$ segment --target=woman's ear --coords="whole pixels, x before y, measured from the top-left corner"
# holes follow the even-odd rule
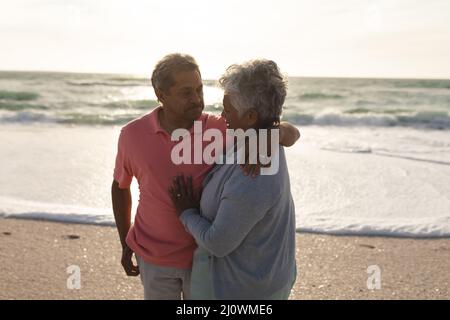
[[[249,127],[253,127],[257,125],[258,121],[258,113],[254,110],[252,109],[247,112],[246,117],[247,123]]]

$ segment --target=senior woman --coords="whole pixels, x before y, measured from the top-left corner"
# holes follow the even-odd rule
[[[192,178],[176,177],[170,193],[182,223],[198,244],[194,257],[191,279],[191,295],[193,299],[288,299],[296,277],[295,252],[295,211],[290,189],[289,176],[283,147],[277,145],[279,166],[276,174],[258,176],[252,179],[242,174],[239,164],[217,164],[204,180],[201,198],[192,191]],[[224,90],[223,113],[229,129],[259,129],[271,127],[279,121],[286,93],[286,83],[277,66],[273,61],[263,60],[254,60],[240,65],[232,65],[220,79],[220,83]],[[227,152],[236,152],[235,147]]]

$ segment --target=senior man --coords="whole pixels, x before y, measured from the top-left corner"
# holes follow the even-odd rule
[[[115,220],[123,250],[121,263],[128,276],[141,276],[145,299],[164,299],[179,300],[182,296],[185,300],[190,298],[190,280],[193,254],[197,246],[193,238],[185,229],[179,220],[174,206],[167,191],[171,185],[173,176],[180,174],[191,176],[194,189],[200,187],[205,177],[212,168],[213,164],[174,164],[171,158],[171,151],[177,143],[171,139],[172,131],[182,128],[189,130],[190,134],[194,134],[193,126],[195,121],[201,121],[203,131],[213,128],[220,129],[225,135],[226,123],[222,117],[204,113],[203,86],[199,67],[192,56],[181,54],[169,54],[157,63],[152,74],[152,86],[161,105],[149,113],[129,123],[122,128],[119,138],[112,187],[112,201]],[[293,145],[300,135],[295,127],[287,123],[280,123],[280,144],[287,146]],[[131,199],[130,186],[133,176],[137,179],[139,186],[139,202],[133,226],[131,224]],[[135,254],[138,265],[133,264],[132,255]],[[207,146],[209,142],[204,142],[203,147]]]

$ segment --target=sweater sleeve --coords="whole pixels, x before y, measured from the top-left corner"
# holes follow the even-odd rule
[[[266,213],[270,210],[274,195],[270,193],[270,187],[264,176],[259,176],[253,179],[245,176],[240,171],[226,183],[221,198],[216,218],[212,222],[200,215],[198,209],[190,209],[186,210],[181,214],[180,219],[187,230],[195,239],[198,244],[206,249],[215,256],[220,257],[228,255],[238,247],[256,224],[264,217]]]

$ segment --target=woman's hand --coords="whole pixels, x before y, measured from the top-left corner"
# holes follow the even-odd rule
[[[261,132],[257,133],[257,142],[256,149],[257,155],[252,156],[254,157],[256,156],[256,164],[254,161],[255,159],[251,159],[250,150],[249,139],[245,139],[245,163],[240,165],[240,166],[245,176],[251,175],[253,178],[259,176],[261,172],[261,168],[270,167],[270,162],[272,150],[272,139],[271,141],[272,130],[279,130],[279,135],[280,134],[279,125],[275,125],[267,129],[267,134]],[[259,149],[261,145],[260,139],[264,139],[263,143],[267,146],[266,153],[267,155],[260,154],[260,150]],[[281,140],[281,136],[279,136],[280,142]]]
[[[187,183],[185,180],[184,175],[179,175],[175,177],[174,176],[172,185],[169,189],[169,193],[176,209],[177,215],[180,216],[183,211],[188,209],[193,208],[199,209],[200,204],[201,192],[200,190],[194,194],[192,180],[192,176],[187,177]]]

